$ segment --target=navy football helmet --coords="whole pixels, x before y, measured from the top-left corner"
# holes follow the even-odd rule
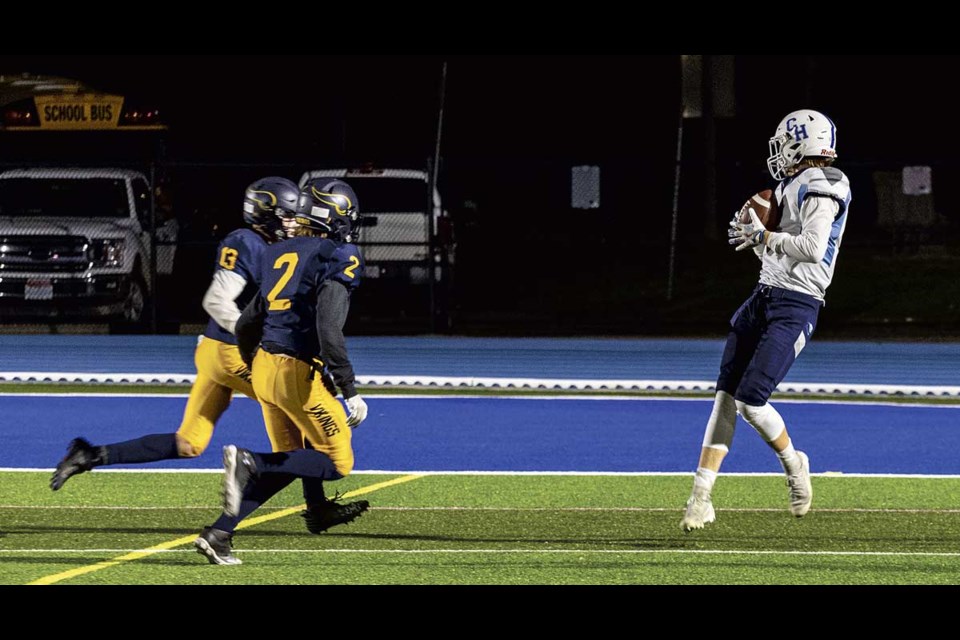
[[[294,227],[293,219],[296,213],[299,190],[296,184],[286,178],[271,176],[256,181],[246,188],[243,209],[244,222],[272,242],[279,241],[289,237],[289,233]]]
[[[326,232],[332,239],[342,242],[355,242],[358,236],[360,213],[358,198],[350,185],[339,179],[319,177],[308,181],[300,192],[295,221],[299,224],[317,231]]]

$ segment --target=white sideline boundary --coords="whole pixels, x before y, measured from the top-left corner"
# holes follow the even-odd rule
[[[356,377],[358,385],[384,387],[471,388],[536,390],[654,391],[715,392],[715,382],[699,380],[659,380],[655,379],[633,380],[466,377],[430,376],[397,376],[369,375]],[[96,373],[74,372],[0,372],[0,382],[136,384],[193,384],[195,374],[161,373]],[[835,394],[960,397],[960,385],[855,384],[828,382],[783,382],[776,389],[782,393],[807,394]]]

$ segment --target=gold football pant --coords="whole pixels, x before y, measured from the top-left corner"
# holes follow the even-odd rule
[[[260,349],[255,356],[252,375],[253,389],[260,402],[267,431],[274,451],[287,451],[303,448],[303,438],[307,438],[315,449],[329,456],[340,474],[345,477],[352,471],[354,460],[351,443],[352,433],[346,422],[346,414],[340,402],[326,389],[319,374],[314,375],[311,365],[289,356],[268,353]]]
[[[215,424],[228,407],[234,391],[240,392],[256,400],[250,379],[250,371],[243,362],[238,347],[203,336],[195,350],[196,379],[192,387],[182,421],[177,433],[189,446],[193,455],[198,456],[206,449],[212,437]]]

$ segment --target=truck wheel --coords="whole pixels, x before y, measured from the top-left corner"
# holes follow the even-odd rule
[[[122,319],[126,322],[131,323],[137,323],[142,316],[145,305],[145,287],[139,277],[131,280],[128,294],[123,303]]]

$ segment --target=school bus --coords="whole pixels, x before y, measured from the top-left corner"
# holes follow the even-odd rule
[[[119,95],[101,92],[76,80],[52,76],[20,74],[16,75],[0,75],[0,107],[2,114],[0,121],[0,130],[23,131],[156,130],[167,129],[161,120],[159,109],[155,106],[146,105]]]

